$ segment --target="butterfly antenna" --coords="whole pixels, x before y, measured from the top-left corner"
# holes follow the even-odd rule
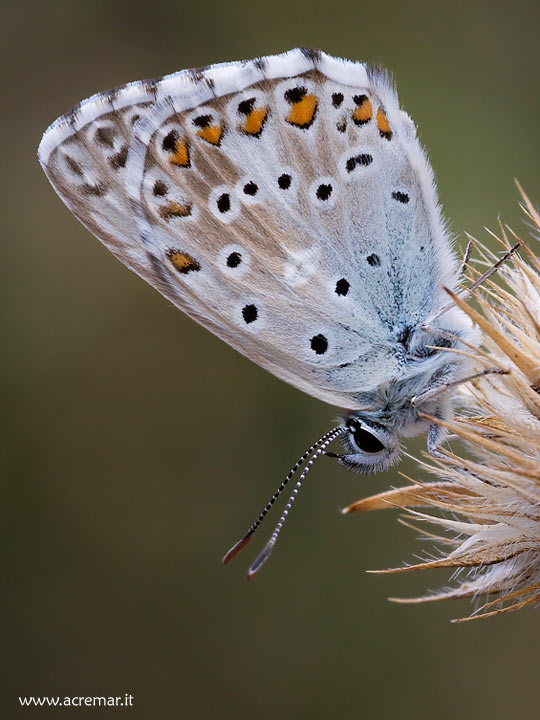
[[[311,454],[325,442],[329,444],[336,437],[335,433],[342,428],[334,428],[326,433],[308,449],[305,452],[296,462],[271,498],[266,505],[256,521],[252,524],[247,533],[237,542],[233,545],[223,558],[223,563],[228,564],[247,544],[264,519],[274,503],[297,471]],[[331,436],[332,440],[329,440]]]
[[[346,431],[346,429],[341,427],[329,432],[324,440],[321,439],[320,444],[311,457],[299,478],[270,539],[256,559],[250,567],[247,574],[247,578],[250,579],[259,571],[270,555],[295,499],[305,478],[315,462],[325,451],[326,447]]]

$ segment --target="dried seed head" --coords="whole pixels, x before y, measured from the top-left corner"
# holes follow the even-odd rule
[[[415,565],[381,572],[398,572],[437,567],[463,569],[453,575],[459,578],[458,584],[432,595],[396,602],[415,602],[471,596],[484,599],[473,615],[458,621],[497,615],[540,602],[540,259],[522,242],[522,248],[499,271],[504,285],[488,280],[472,294],[478,308],[453,296],[457,303],[483,330],[483,345],[474,356],[478,371],[489,367],[510,370],[508,374],[486,374],[459,388],[465,409],[451,422],[443,424],[460,439],[468,457],[445,450],[444,457],[422,462],[423,467],[439,478],[436,482],[413,481],[405,487],[366,498],[346,508],[344,512],[357,512],[396,506],[409,509],[403,522],[436,543],[438,557]],[[518,184],[524,203],[523,210],[540,233],[540,217]],[[515,234],[501,226],[497,240],[505,251],[515,242]],[[494,263],[499,257],[476,241],[478,251],[486,265]],[[486,602],[488,594],[495,597]],[[470,268],[472,275],[480,273]]]

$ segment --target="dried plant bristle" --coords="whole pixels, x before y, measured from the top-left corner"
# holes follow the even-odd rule
[[[366,498],[346,508],[346,512],[358,512],[392,507],[408,508],[402,522],[435,542],[435,557],[413,565],[379,572],[399,572],[432,568],[455,568],[456,585],[419,598],[393,600],[406,603],[471,596],[482,601],[470,617],[460,618],[457,622],[509,612],[540,602],[540,261],[533,249],[501,224],[498,233],[491,233],[505,252],[518,241],[522,247],[498,270],[499,279],[489,278],[465,301],[452,294],[454,300],[483,331],[483,346],[475,351],[463,346],[463,352],[472,353],[478,370],[493,368],[509,372],[485,375],[467,383],[459,391],[461,410],[451,422],[441,422],[457,439],[460,452],[444,449],[442,458],[427,457],[420,464],[439,479],[435,481],[410,480],[406,486]],[[540,233],[540,216],[518,184],[528,222]],[[477,241],[473,242],[485,266],[493,265],[500,257]],[[471,282],[481,274],[470,265]]]

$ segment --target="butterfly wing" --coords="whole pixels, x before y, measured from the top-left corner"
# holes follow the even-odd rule
[[[284,55],[178,73],[153,83],[137,83],[85,102],[75,114],[54,124],[40,145],[40,159],[52,184],[74,214],[121,259],[182,310],[251,359],[291,384],[329,403],[353,409],[362,407],[364,394],[399,374],[400,359],[395,351],[396,327],[420,323],[442,303],[435,289],[443,283],[453,285],[453,260],[439,213],[431,172],[408,116],[400,110],[396,94],[383,73],[370,73],[364,65],[337,60],[319,52],[296,50]]]

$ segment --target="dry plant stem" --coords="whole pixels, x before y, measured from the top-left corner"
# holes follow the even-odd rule
[[[457,568],[455,585],[423,597],[391,600],[402,603],[423,602],[441,599],[472,597],[479,605],[470,617],[461,618],[456,622],[493,616],[540,603],[540,260],[537,256],[538,248],[524,244],[512,230],[500,224],[498,235],[489,231],[504,251],[504,262],[480,242],[470,238],[480,256],[480,264],[495,269],[504,286],[494,283],[489,269],[482,274],[466,260],[472,284],[468,289],[457,294],[447,291],[453,303],[459,306],[483,332],[483,348],[462,347],[447,350],[473,357],[478,375],[456,388],[461,411],[451,423],[425,416],[445,427],[459,439],[460,450],[445,450],[440,458],[427,457],[419,464],[438,480],[429,482],[406,478],[408,484],[355,502],[344,509],[343,513],[357,513],[387,508],[407,508],[407,514],[400,521],[434,544],[431,556],[416,564],[382,571],[394,573],[422,569],[446,567]],[[540,233],[540,216],[517,182],[523,201],[522,208],[528,219]],[[439,532],[428,531],[424,526],[438,526]]]

